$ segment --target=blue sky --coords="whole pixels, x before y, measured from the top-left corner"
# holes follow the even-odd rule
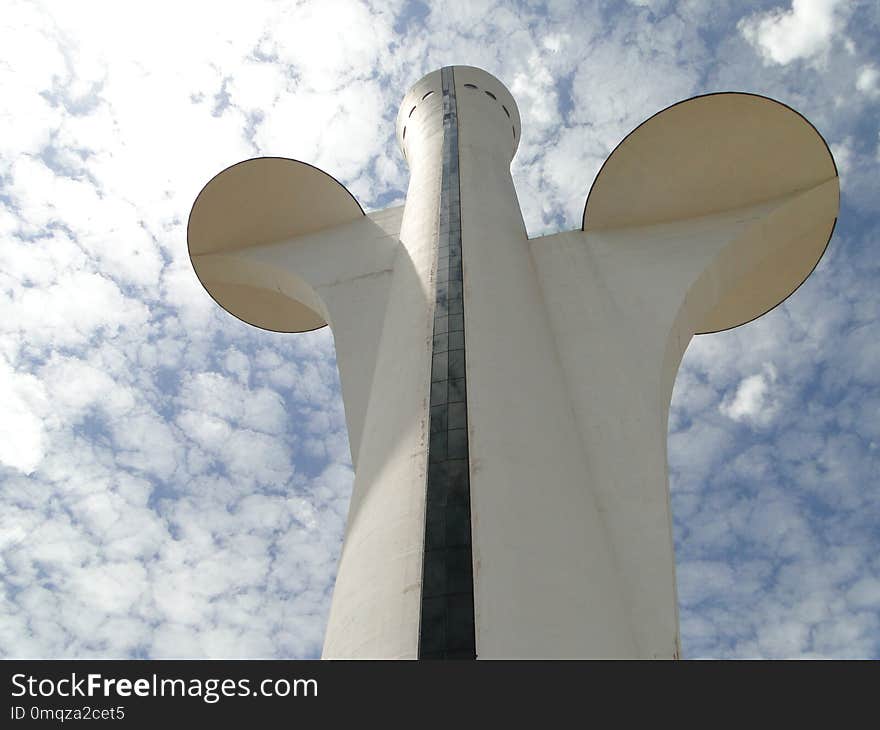
[[[604,2],[446,2],[53,3],[11,1],[0,18],[0,542],[0,656],[14,657],[318,657],[353,478],[330,331],[283,336],[250,328],[217,308],[192,274],[184,230],[193,199],[215,173],[244,157],[278,155],[309,161],[340,179],[369,211],[402,202],[408,173],[394,141],[393,121],[402,95],[422,74],[448,64],[479,65],[503,80],[519,102],[524,134],[512,169],[530,236],[578,227],[590,182],[615,144],[643,119],[678,100],[714,90],[753,91],[784,101],[811,119],[830,145],[841,173],[842,201],[838,227],[818,269],[786,303],[750,325],[692,341],[678,375],[670,418],[669,455],[683,649],[685,657],[880,657],[880,417],[880,265],[876,256],[880,101],[880,5],[872,1],[719,2],[707,0]]]

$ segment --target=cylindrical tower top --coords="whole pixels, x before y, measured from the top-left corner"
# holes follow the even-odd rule
[[[496,144],[502,141],[509,148],[510,160],[514,155],[519,143],[521,132],[521,121],[517,105],[508,89],[493,75],[479,68],[468,66],[453,66],[457,106],[461,110],[466,107],[489,123],[481,125],[491,135],[485,139],[487,144]],[[426,75],[413,85],[404,97],[397,118],[396,130],[398,142],[405,157],[410,162],[415,148],[442,130],[443,116],[441,73],[437,70]],[[468,119],[469,113],[459,114],[459,119]]]

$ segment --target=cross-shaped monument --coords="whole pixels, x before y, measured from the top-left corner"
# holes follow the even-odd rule
[[[677,657],[680,649],[667,469],[667,417],[676,371],[691,337],[748,323],[784,300],[805,280],[820,259],[833,231],[840,199],[836,167],[825,141],[804,117],[776,100],[744,93],[709,94],[675,104],[640,124],[608,156],[587,197],[581,230],[528,239],[509,170],[522,133],[517,105],[500,80],[477,68],[456,65],[425,75],[405,96],[397,120],[397,136],[411,173],[405,205],[368,214],[333,177],[305,163],[273,156],[248,160],[226,169],[207,183],[194,204],[188,227],[189,253],[201,283],[223,308],[249,324],[275,331],[301,332],[332,326],[356,478],[323,651],[325,657],[449,658],[560,657]]]

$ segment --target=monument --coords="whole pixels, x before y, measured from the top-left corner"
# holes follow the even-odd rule
[[[323,653],[333,657],[437,658],[678,657],[680,650],[667,470],[667,417],[676,370],[692,336],[742,325],[769,311],[799,287],[821,258],[835,225],[839,201],[838,171],[823,139],[805,118],[780,102],[747,93],[719,93],[696,97],[662,110],[628,134],[605,161],[587,197],[581,229],[528,239],[509,168],[522,134],[517,104],[499,79],[474,67],[454,66],[427,74],[405,95],[397,120],[397,136],[411,173],[405,205],[368,214],[333,177],[300,161],[270,157],[241,161],[207,183],[194,204],[188,227],[189,252],[200,282],[223,308],[253,326],[298,333],[329,325],[334,335],[355,480]]]

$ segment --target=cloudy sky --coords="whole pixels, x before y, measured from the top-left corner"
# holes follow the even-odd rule
[[[693,340],[678,375],[669,426],[670,483],[675,527],[683,652],[686,657],[880,657],[880,324],[878,181],[880,98],[880,3],[837,0],[544,2],[338,0],[288,2],[5,2],[0,27],[0,655],[10,657],[318,657],[353,478],[331,332],[284,336],[250,328],[218,308],[193,276],[184,232],[191,204],[207,179],[239,159],[272,154],[309,161],[341,180],[369,211],[402,202],[408,173],[394,140],[394,117],[405,90],[423,74],[447,64],[477,65],[499,77],[518,99],[524,130],[513,172],[530,235],[578,228],[589,185],[607,154],[638,122],[676,101],[713,90],[753,91],[781,100],[810,118],[832,147],[842,177],[841,217],[826,255],[811,278],[784,304],[751,325]]]

